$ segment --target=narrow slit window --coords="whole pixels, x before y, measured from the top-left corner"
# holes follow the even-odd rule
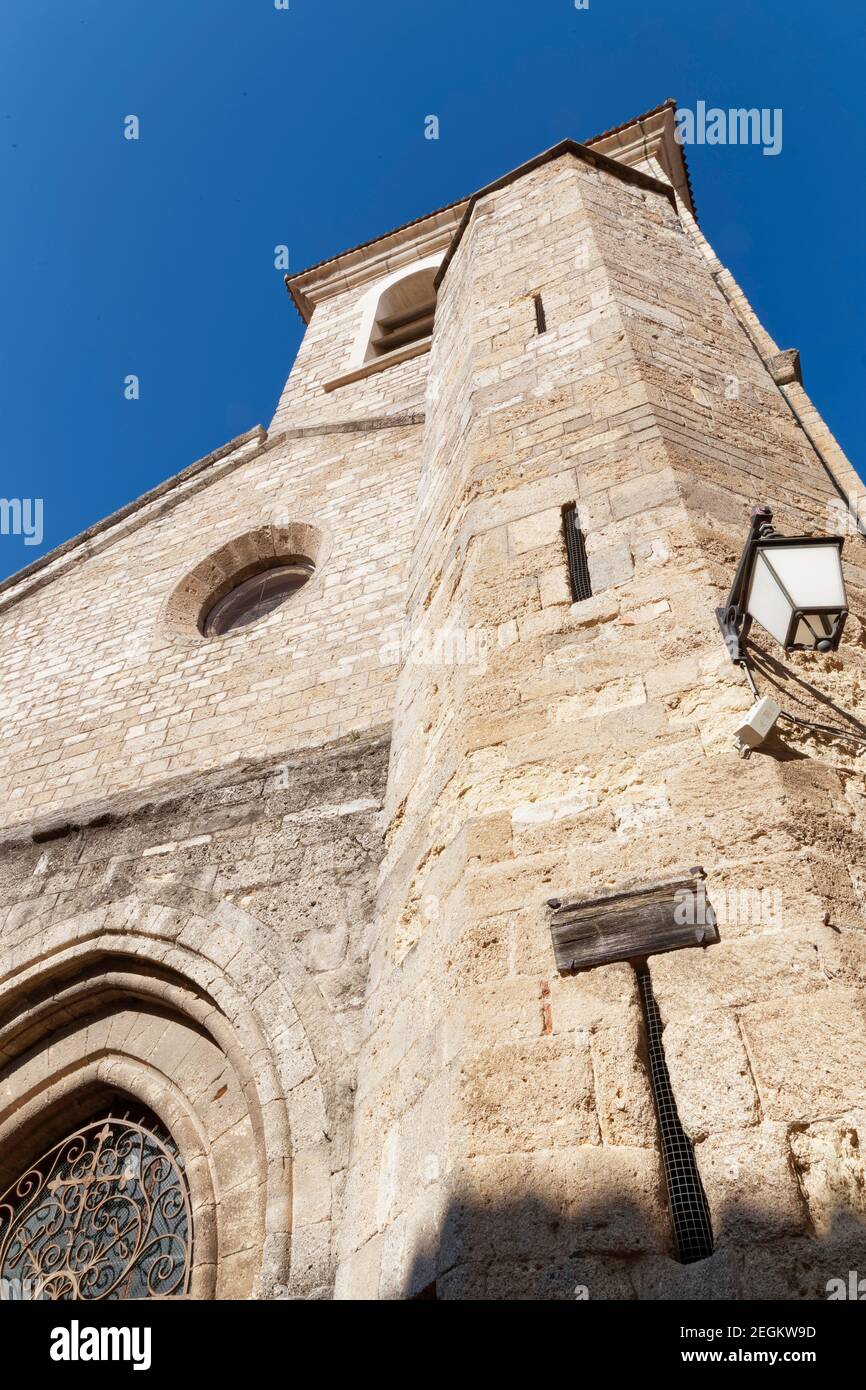
[[[666,1063],[662,1039],[662,1025],[647,964],[635,965],[645,1023],[650,1067],[650,1077],[658,1125],[671,1219],[678,1260],[685,1264],[705,1259],[713,1253],[713,1237],[708,1203],[700,1178],[691,1142],[681,1125]]]
[[[541,294],[535,294],[533,297],[534,302],[537,333],[540,335],[546,332],[547,327],[544,306]]]
[[[583,532],[580,527],[575,503],[569,503],[563,509],[563,525],[565,536],[572,599],[575,603],[589,598],[593,594]]]

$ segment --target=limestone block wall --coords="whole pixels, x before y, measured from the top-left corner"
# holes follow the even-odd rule
[[[733,753],[730,731],[753,697],[722,645],[713,613],[728,589],[754,503],[770,502],[782,531],[831,531],[857,478],[801,388],[772,367],[779,352],[683,207],[664,191],[570,152],[536,164],[477,200],[442,278],[431,351],[325,392],[346,366],[375,277],[451,243],[462,205],[300,276],[315,310],[271,428],[244,436],[0,590],[0,1186],[104,1095],[125,1090],[158,1113],[185,1154],[196,1220],[195,1293],[231,1297],[495,1297],[811,1297],[866,1261],[864,911],[866,807],[860,744],[788,721],[748,762]],[[546,901],[639,886],[702,863],[722,940],[649,960],[671,1080],[710,1206],[716,1252],[692,1267],[675,1261],[635,972],[622,962],[561,978],[554,968]],[[844,550],[852,613],[838,655],[788,658],[755,633],[755,680],[793,715],[866,734],[866,571],[860,537]],[[316,577],[264,622],[212,642],[201,638],[195,619],[244,567],[296,549],[316,560]],[[586,539],[594,596],[570,603],[561,508],[574,501]],[[548,331],[537,333],[534,295],[542,295]]]
[[[339,742],[275,765],[268,761],[201,775],[152,791],[150,800],[115,798],[111,813],[35,844],[27,833],[6,833],[0,842],[0,1194],[56,1141],[102,1113],[103,1098],[120,1092],[124,1107],[149,1106],[177,1143],[189,1187],[193,1218],[193,1297],[329,1298],[333,1285],[335,1240],[344,1207],[355,1067],[366,978],[366,947],[381,840],[378,818],[387,767],[388,738],[379,734]]]
[[[337,1295],[410,1297],[435,1281],[438,1297],[572,1297],[580,1284],[594,1297],[823,1296],[826,1282],[866,1259],[860,1137],[866,1116],[862,905],[855,866],[863,851],[859,747],[785,724],[776,743],[746,763],[733,753],[730,730],[753,698],[721,643],[713,612],[727,591],[754,502],[770,501],[782,530],[823,530],[835,490],[713,276],[711,258],[665,196],[566,155],[480,199],[440,287],[409,598],[410,625],[452,635],[429,664],[406,661],[398,686],[387,798],[388,847],[381,874]],[[635,980],[623,963],[560,979],[554,969],[545,900],[643,884],[695,863],[707,868],[709,898],[720,907],[721,943],[650,960],[672,1079],[710,1205],[716,1248],[710,1260],[683,1267],[673,1257]],[[783,687],[785,706],[806,717],[863,720],[862,541],[847,546],[852,621],[840,654],[813,660],[766,652],[758,679]],[[560,507],[576,499],[587,540],[594,597],[572,606],[567,588]],[[543,293],[549,331],[537,337],[532,294]]]
[[[429,357],[426,353],[398,363],[361,380],[349,383],[327,393],[323,385],[347,371],[352,349],[361,321],[361,304],[368,286],[362,286],[345,292],[317,307],[305,334],[270,426],[272,433],[303,423],[375,417],[410,409],[423,410]]]
[[[65,808],[251,757],[308,746],[379,726],[391,716],[396,658],[385,648],[404,613],[406,572],[419,464],[419,427],[413,414],[391,422],[366,421],[368,428],[301,429],[267,439],[256,431],[81,542],[58,552],[46,565],[0,589],[0,818],[4,827],[58,814]],[[253,559],[296,547],[298,536],[316,536],[316,573],[299,593],[265,620],[220,638],[205,640],[195,624],[203,603]]]

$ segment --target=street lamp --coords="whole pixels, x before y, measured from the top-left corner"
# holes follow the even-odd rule
[[[754,618],[788,651],[810,650],[824,652],[837,650],[848,610],[841,564],[842,537],[784,537],[773,532],[772,513],[767,506],[752,510],[749,535],[725,606],[715,613],[733,661],[741,659],[741,644]]]

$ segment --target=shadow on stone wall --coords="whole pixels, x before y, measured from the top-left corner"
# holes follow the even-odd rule
[[[806,677],[802,670],[782,662],[768,649],[752,640],[749,644],[749,654],[758,676],[760,693],[770,695],[791,713],[802,719],[823,722],[842,727],[854,734],[866,737],[866,725],[850,711],[850,691],[843,686],[841,690],[837,689],[839,683],[833,679],[834,672],[841,668],[841,658],[828,659],[826,667],[822,669],[824,686],[828,685],[833,694],[839,693],[842,699],[838,702],[825,688]]]
[[[739,1232],[739,1239],[721,1240],[710,1258],[684,1266],[671,1257],[667,1228],[628,1197],[618,1193],[573,1207],[566,1218],[558,1208],[535,1196],[486,1203],[457,1197],[447,1207],[438,1239],[432,1235],[416,1249],[406,1276],[405,1292],[394,1297],[464,1300],[827,1300],[829,1280],[842,1280],[848,1289],[852,1272],[863,1282],[860,1292],[866,1302],[866,1218],[840,1209],[823,1235],[778,1231],[778,1214],[771,1205],[741,1203],[715,1212],[718,1229]]]

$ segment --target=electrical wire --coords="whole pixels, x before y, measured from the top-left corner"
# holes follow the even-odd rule
[[[836,737],[844,738],[862,745],[866,746],[866,737],[860,736],[838,727],[801,719],[783,710],[779,717],[802,727],[826,733]]]
[[[849,740],[862,745],[866,747],[866,737],[858,735],[839,727],[803,719],[782,709],[779,717],[799,726]],[[759,699],[760,695],[747,658],[743,656],[737,662],[745,674],[754,698]]]

